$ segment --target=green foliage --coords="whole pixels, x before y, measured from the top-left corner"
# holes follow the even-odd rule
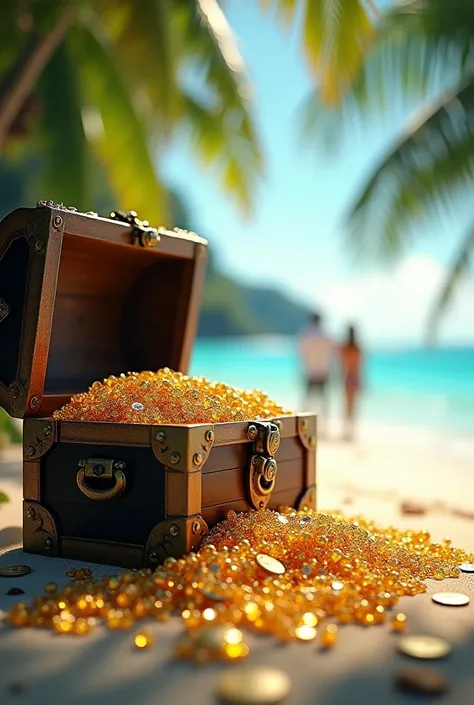
[[[15,443],[20,443],[22,439],[21,433],[18,427],[12,419],[0,408],[0,449],[2,446],[2,440],[4,445],[8,442]]]
[[[16,64],[28,40],[30,26],[40,37],[52,28],[67,4],[74,12],[72,25],[57,51],[50,59],[34,91],[43,106],[43,119],[25,121],[23,114],[12,128],[7,151],[2,156],[0,186],[6,181],[4,167],[14,165],[18,173],[23,169],[22,196],[35,191],[34,199],[49,198],[89,209],[97,164],[113,195],[114,207],[136,209],[141,215],[158,224],[169,220],[168,194],[159,174],[159,152],[167,146],[175,130],[185,127],[193,137],[193,148],[206,164],[213,166],[220,185],[246,214],[252,206],[255,182],[262,170],[262,156],[252,117],[250,92],[246,89],[245,66],[223,12],[217,0],[151,0],[137,3],[133,0],[36,0],[29,10],[14,2],[3,12],[0,33],[0,90],[11,82],[10,67]],[[201,88],[194,97],[190,97],[190,77],[197,74]],[[25,168],[29,158],[25,155],[34,155],[37,168],[32,171]]]
[[[354,120],[358,115],[361,120],[404,106],[421,105],[383,156],[355,198],[348,215],[348,231],[350,248],[358,257],[384,259],[396,257],[408,246],[415,225],[434,215],[438,218],[450,209],[462,195],[470,196],[474,183],[474,5],[464,0],[404,0],[390,7],[377,21],[375,37],[366,48],[354,74],[346,84],[341,107],[336,111],[324,89],[313,93],[305,103],[303,129],[306,136],[321,139],[333,145],[342,127],[354,129]],[[474,246],[474,237],[469,233],[454,255],[451,269],[435,303],[429,320],[430,335],[434,332],[458,284],[469,271],[470,254]],[[327,0],[327,5],[338,7],[337,0]],[[427,94],[437,93],[436,99],[427,99]],[[349,62],[351,57],[347,53],[344,60]]]

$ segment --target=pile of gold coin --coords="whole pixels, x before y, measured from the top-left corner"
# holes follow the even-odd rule
[[[272,400],[264,393],[258,390],[244,391],[226,384],[211,382],[203,377],[191,377],[165,368],[156,372],[131,372],[94,382],[87,392],[74,395],[68,404],[53,414],[53,418],[64,420],[149,424],[168,423],[210,423],[272,418],[292,413]]]
[[[401,596],[426,592],[425,578],[440,579],[459,576],[458,566],[474,557],[452,547],[449,540],[434,545],[426,531],[399,531],[392,527],[382,528],[361,517],[346,518],[341,515],[283,509],[239,514],[230,511],[225,520],[206,535],[199,551],[179,559],[169,558],[155,570],[125,571],[118,575],[95,579],[84,571],[75,572],[74,580],[59,591],[53,583],[46,586],[44,595],[36,598],[31,605],[15,604],[9,615],[10,624],[20,627],[44,627],[62,634],[86,635],[100,619],[111,629],[132,629],[138,622],[151,618],[161,622],[179,614],[184,628],[183,637],[176,646],[176,657],[202,662],[216,659],[234,661],[245,658],[249,651],[242,630],[249,629],[274,636],[278,640],[317,641],[321,648],[332,648],[337,640],[338,626],[353,622],[369,627],[390,621],[393,631],[405,631],[407,621],[405,615],[389,613]],[[138,649],[150,645],[146,632],[138,632],[135,643]]]

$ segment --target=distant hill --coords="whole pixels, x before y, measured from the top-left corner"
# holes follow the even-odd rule
[[[277,289],[272,287],[257,287],[240,284],[230,277],[222,274],[217,263],[211,255],[208,267],[203,296],[198,332],[198,337],[219,337],[259,335],[264,334],[294,335],[306,323],[310,310],[294,302]]]

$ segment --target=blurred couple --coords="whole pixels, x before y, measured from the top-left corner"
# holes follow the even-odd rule
[[[356,328],[352,325],[348,326],[345,340],[340,344],[336,343],[325,331],[322,317],[320,313],[313,313],[307,327],[301,332],[299,342],[300,356],[306,379],[306,408],[312,410],[316,408],[318,415],[318,433],[324,436],[327,432],[328,412],[328,387],[335,367],[339,369],[342,379],[344,395],[344,440],[353,440],[355,429],[357,399],[361,389],[362,350],[358,342]]]

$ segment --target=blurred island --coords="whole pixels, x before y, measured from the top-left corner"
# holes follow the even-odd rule
[[[309,313],[308,309],[292,300],[276,288],[251,286],[242,284],[223,273],[210,252],[204,289],[197,337],[208,338],[270,334],[281,335],[295,335],[306,322]]]

